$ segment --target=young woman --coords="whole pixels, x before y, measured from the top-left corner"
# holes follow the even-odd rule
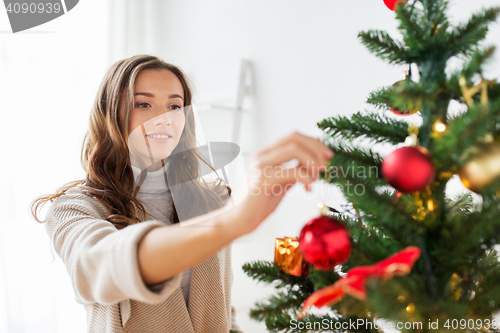
[[[45,227],[52,244],[68,270],[78,303],[83,304],[87,313],[88,332],[168,332],[193,333],[241,331],[235,321],[235,311],[231,304],[232,273],[230,247],[232,241],[255,230],[277,206],[289,188],[299,181],[309,190],[319,171],[334,154],[320,141],[294,132],[252,156],[251,171],[247,176],[248,194],[235,205],[230,188],[220,181],[205,183],[199,170],[202,163],[212,167],[196,148],[194,118],[191,106],[191,91],[185,76],[180,69],[153,56],[139,55],[116,62],[107,72],[101,84],[91,111],[89,129],[82,148],[82,164],[86,173],[86,179],[66,184],[54,194],[38,198],[32,205],[33,216],[40,222],[38,211],[48,200],[52,202],[46,216]],[[281,164],[293,159],[300,161],[297,167],[284,169]],[[307,173],[297,172],[299,168],[307,168]],[[180,227],[183,221],[190,225]]]

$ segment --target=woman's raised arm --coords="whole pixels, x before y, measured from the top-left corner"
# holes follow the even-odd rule
[[[182,226],[178,224],[155,228],[149,231],[140,242],[138,248],[138,261],[141,274],[146,284],[154,284],[166,280],[195,265],[205,260],[214,254],[237,238],[253,231],[273,212],[289,189],[297,182],[301,182],[309,191],[311,183],[315,181],[319,172],[333,155],[332,151],[319,140],[294,132],[253,155],[248,175],[248,194],[240,203],[232,207],[230,201],[223,207],[206,214],[183,222],[189,226]],[[293,159],[299,160],[296,167],[284,169],[282,164]],[[275,187],[281,187],[279,192]]]

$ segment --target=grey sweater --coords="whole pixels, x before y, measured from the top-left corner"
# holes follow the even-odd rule
[[[170,217],[173,210],[173,201],[170,191],[165,182],[164,178],[163,169],[159,169],[158,171],[148,172],[144,181],[141,185],[137,197],[144,205],[147,213],[153,216],[160,221],[168,225],[172,224]],[[189,297],[190,268],[182,272],[181,288],[187,305]],[[148,286],[151,290],[156,291],[160,290],[166,282],[163,282],[155,285]],[[140,177],[140,169],[132,166],[135,180]]]
[[[236,331],[241,332],[235,321],[235,311],[231,303],[231,288],[233,277],[231,267],[231,244],[227,245],[214,255],[190,269],[189,298],[185,298],[182,291],[182,277],[187,275],[183,272],[159,284],[152,286],[146,286],[139,272],[137,257],[137,246],[146,233],[157,227],[166,226],[165,222],[157,220],[144,221],[119,230],[105,219],[108,214],[107,208],[96,199],[82,193],[79,188],[72,188],[53,202],[47,212],[45,228],[51,242],[67,269],[74,289],[76,301],[84,306],[86,311],[88,332],[103,333],[203,333]],[[150,202],[148,206],[154,216],[154,204]]]

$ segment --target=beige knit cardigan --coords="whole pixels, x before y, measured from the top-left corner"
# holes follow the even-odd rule
[[[46,217],[45,229],[55,250],[65,265],[71,279],[77,302],[84,305],[87,315],[88,333],[157,333],[161,332],[176,333],[226,333],[232,330],[242,333],[235,321],[235,310],[231,303],[231,287],[233,279],[231,267],[231,244],[227,245],[214,255],[191,268],[189,296],[187,307],[181,288],[182,272],[159,285],[160,289],[145,285],[140,274],[137,257],[137,245],[146,233],[156,227],[165,226],[162,222],[152,220],[138,223],[119,230],[105,219],[108,214],[107,208],[97,200],[83,193],[77,188],[72,188],[52,202]]]

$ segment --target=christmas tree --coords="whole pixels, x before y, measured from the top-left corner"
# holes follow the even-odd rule
[[[347,228],[351,247],[350,256],[339,265],[311,265],[307,274],[291,274],[279,268],[275,262],[258,261],[245,264],[242,268],[249,277],[276,287],[278,294],[254,305],[249,315],[256,320],[265,322],[268,330],[274,332],[377,331],[381,321],[405,332],[444,331],[498,331],[500,324],[495,325],[491,314],[500,309],[500,265],[498,255],[494,248],[500,238],[500,85],[483,73],[483,67],[494,51],[494,46],[480,46],[488,31],[488,25],[495,21],[500,12],[500,7],[485,9],[471,17],[468,22],[453,26],[447,16],[448,0],[415,0],[397,3],[395,12],[403,38],[399,41],[382,31],[368,31],[359,33],[360,40],[372,53],[391,64],[403,65],[410,69],[405,80],[372,92],[366,102],[374,107],[349,117],[337,116],[321,120],[317,125],[324,133],[324,139],[335,153],[327,170],[320,175],[322,181],[339,186],[356,213],[335,210],[326,214],[327,218]],[[480,203],[474,203],[470,190],[450,198],[445,191],[447,182],[457,173],[466,187],[480,195]],[[338,169],[364,169],[375,168],[381,172],[346,173],[338,172],[332,175],[333,166]],[[418,112],[422,122],[418,127],[403,121],[405,115]],[[384,156],[374,151],[378,145],[392,145],[391,153]],[[458,70],[446,69],[450,59],[460,59],[463,64]],[[327,253],[337,243],[323,239],[326,262],[331,260]],[[461,104],[462,112],[452,114],[449,107],[452,100]],[[326,311],[323,316],[306,310],[313,305]],[[419,72],[418,82],[411,77],[412,64]],[[304,248],[302,235],[299,250],[306,255],[309,248]],[[353,191],[356,185],[362,186],[363,191]]]

